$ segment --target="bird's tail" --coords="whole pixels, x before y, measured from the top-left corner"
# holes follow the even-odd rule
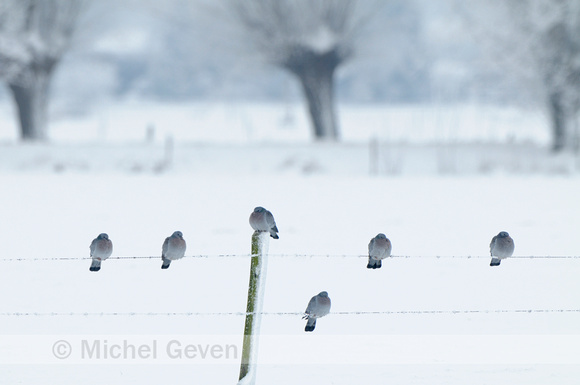
[[[275,228],[270,230],[270,236],[274,239],[279,239],[279,237],[277,233],[277,228]]]
[[[93,259],[90,267],[89,270],[94,272],[98,272],[101,268],[101,260],[95,259]]]
[[[315,329],[316,323],[316,319],[314,318],[308,318],[305,329],[306,332],[311,332]]]
[[[163,261],[161,268],[161,269],[165,269],[169,268],[171,261],[172,260],[167,259],[164,257],[162,257],[162,261]]]
[[[369,261],[367,265],[367,268],[370,269],[376,269],[381,268],[382,264],[382,261],[380,260],[375,259],[369,256]]]
[[[502,261],[498,258],[492,257],[492,259],[490,265],[491,266],[499,266],[501,262]]]

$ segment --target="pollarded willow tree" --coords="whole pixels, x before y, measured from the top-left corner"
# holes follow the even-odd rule
[[[336,69],[355,54],[359,38],[373,12],[371,10],[378,7],[376,2],[373,7],[369,7],[370,1],[362,7],[363,1],[349,0],[228,0],[226,9],[234,23],[239,26],[238,30],[251,45],[259,53],[270,63],[288,71],[297,77],[301,84],[308,106],[315,138],[319,140],[335,141],[339,139],[339,133],[336,114],[334,82]]]
[[[9,87],[17,107],[22,139],[26,141],[43,141],[47,139],[47,114],[50,82],[56,67],[69,47],[79,15],[84,5],[84,0],[1,0],[0,5],[0,76],[5,80]]]
[[[572,146],[576,135],[572,127],[577,124],[578,114],[580,110],[580,2],[576,0],[480,0],[477,8],[472,1],[463,7],[466,15],[471,8],[470,25],[475,29],[479,29],[480,42],[485,42],[487,52],[511,78],[519,79],[518,90],[535,95],[545,106],[550,118],[553,151],[560,151],[568,146]]]
[[[552,147],[554,151],[560,151],[572,142],[572,126],[580,108],[580,3],[576,0],[509,0],[506,5],[510,16],[515,22],[523,42],[527,43],[532,66],[543,86],[544,96],[551,120],[553,143]]]

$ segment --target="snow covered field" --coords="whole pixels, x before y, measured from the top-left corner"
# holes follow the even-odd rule
[[[251,233],[247,216],[259,204],[273,211],[280,230],[280,240],[271,240],[264,311],[268,313],[303,312],[310,297],[325,289],[333,300],[332,314],[319,320],[315,332],[306,335],[300,315],[263,315],[258,384],[517,384],[576,384],[580,375],[580,312],[522,312],[518,310],[580,310],[580,258],[510,258],[496,268],[489,267],[489,240],[501,230],[509,231],[516,243],[515,256],[579,256],[580,181],[572,158],[564,161],[566,168],[547,166],[540,158],[524,156],[523,147],[540,156],[543,150],[515,137],[516,153],[503,146],[492,156],[476,146],[464,152],[426,143],[435,161],[451,156],[455,171],[443,172],[423,158],[426,153],[409,144],[400,172],[389,172],[389,155],[382,154],[378,176],[369,176],[369,152],[365,137],[340,146],[324,145],[309,146],[297,140],[292,146],[252,140],[248,147],[237,143],[203,145],[182,140],[177,133],[169,167],[162,168],[165,148],[162,140],[147,144],[112,139],[75,146],[57,140],[54,146],[19,146],[5,142],[0,148],[0,225],[2,281],[0,376],[5,383],[114,384],[213,384],[236,383],[239,369],[239,358],[181,359],[167,357],[167,342],[241,347],[243,315],[190,315],[186,313],[245,312]],[[164,272],[159,259],[117,259],[105,261],[99,273],[89,273],[88,244],[100,232],[108,232],[114,244],[114,256],[159,256],[163,238],[180,229],[188,243],[188,256],[207,255],[176,261]],[[125,360],[79,358],[81,340],[152,346],[157,341],[158,357]],[[392,240],[394,257],[377,270],[367,270],[364,256],[369,239],[382,231]],[[517,169],[493,166],[490,172],[466,165],[464,154],[476,153],[493,163],[498,156]],[[70,343],[74,353],[68,358],[56,359],[53,348],[60,339]],[[343,314],[353,312],[388,312],[384,314]],[[44,313],[23,316],[13,313]]]
[[[539,111],[473,105],[443,106],[432,105],[422,106],[343,106],[340,110],[341,132],[345,140],[340,144],[311,143],[309,126],[303,105],[292,103],[203,103],[159,104],[126,102],[121,104],[107,105],[86,115],[72,116],[60,115],[56,107],[50,127],[51,146],[18,145],[14,114],[9,104],[0,105],[0,172],[37,173],[158,174],[163,173],[228,174],[325,175],[359,176],[371,173],[389,176],[430,175],[469,175],[526,174],[569,175],[578,173],[580,162],[579,154],[565,153],[555,156],[548,151],[550,145],[546,116]]]
[[[66,113],[66,106],[53,106],[51,113],[50,137],[54,142],[65,143],[92,142],[121,143],[145,141],[148,136],[148,129],[153,129],[153,142],[162,142],[169,135],[178,142],[248,144],[259,142],[296,143],[309,143],[311,138],[308,118],[303,103],[256,103],[226,102],[154,103],[127,101],[126,102],[104,103],[96,108],[74,116]],[[547,145],[550,140],[547,117],[540,109],[522,110],[510,107],[485,106],[468,104],[458,105],[378,105],[341,105],[338,112],[341,132],[345,142],[366,142],[373,137],[391,143],[476,143],[499,142],[528,143]],[[0,104],[0,142],[14,142],[17,138],[15,112],[12,105],[8,102]]]

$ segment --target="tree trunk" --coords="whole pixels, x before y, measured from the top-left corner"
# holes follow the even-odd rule
[[[549,106],[552,123],[552,130],[553,140],[552,151],[558,152],[564,149],[566,142],[566,115],[562,100],[562,96],[560,92],[554,92],[550,94],[549,101]]]
[[[333,73],[326,72],[317,74],[307,73],[299,76],[308,106],[315,138],[318,140],[323,140],[334,141],[338,140],[338,131],[336,121],[334,102]]]
[[[291,56],[284,66],[297,76],[301,83],[308,106],[315,138],[316,140],[337,141],[339,137],[334,101],[334,73],[341,60],[336,51],[332,51],[322,54],[318,54],[311,51],[301,51],[298,54]]]
[[[9,84],[12,94],[18,110],[21,133],[21,139],[24,141],[47,141],[48,96],[48,92],[52,71],[41,70],[35,71],[32,75],[21,82],[16,82]]]

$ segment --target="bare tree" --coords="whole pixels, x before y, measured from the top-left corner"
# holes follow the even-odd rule
[[[267,61],[290,72],[299,79],[309,108],[315,139],[336,141],[339,137],[334,98],[334,78],[337,68],[354,55],[358,39],[372,12],[364,12],[360,2],[355,0],[229,0],[224,9],[229,12],[233,22],[239,26],[238,30]]]
[[[553,135],[553,151],[560,151],[571,143],[572,133],[570,128],[572,123],[576,120],[580,105],[580,5],[577,1],[567,0],[559,0],[552,2],[546,2],[546,6],[554,8],[546,11],[553,12],[553,18],[546,28],[540,31],[539,40],[534,53],[543,77],[551,120]]]
[[[573,123],[577,122],[580,105],[580,3],[576,0],[484,0],[479,2],[478,7],[474,9],[474,3],[469,2],[470,10],[464,7],[464,15],[470,15],[469,24],[480,32],[477,36],[487,52],[495,59],[510,76],[519,80],[518,88],[523,92],[530,92],[539,96],[539,101],[544,104],[550,117],[552,136],[552,150],[559,151],[572,144],[573,134],[571,128]]]
[[[17,106],[21,130],[21,139],[28,141],[42,141],[47,139],[47,113],[50,83],[54,70],[69,46],[82,5],[84,0],[2,0],[0,7],[0,75],[6,80]]]

